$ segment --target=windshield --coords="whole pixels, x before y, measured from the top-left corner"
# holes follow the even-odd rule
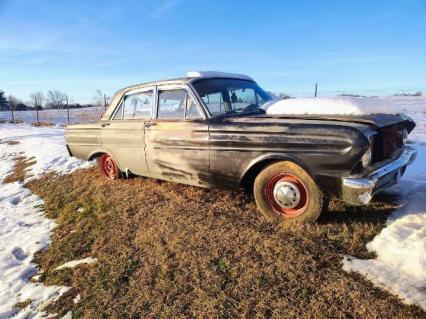
[[[266,102],[272,99],[270,95],[261,89],[255,82],[236,79],[203,79],[193,83],[193,85],[199,95],[203,100],[209,111],[212,116],[234,114],[238,114],[252,112],[257,112],[261,110],[261,106]]]

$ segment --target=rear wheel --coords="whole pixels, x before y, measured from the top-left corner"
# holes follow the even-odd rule
[[[98,165],[103,175],[109,179],[113,180],[116,179],[121,178],[123,175],[121,171],[119,169],[116,163],[109,154],[102,154],[98,159]]]
[[[253,191],[257,205],[263,215],[272,220],[279,222],[290,223],[294,222],[299,223],[312,223],[316,221],[320,215],[323,203],[323,198],[322,193],[314,181],[306,171],[296,164],[288,161],[271,164],[259,173],[255,180]]]

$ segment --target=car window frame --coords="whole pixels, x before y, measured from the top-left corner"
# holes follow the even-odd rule
[[[110,121],[146,121],[144,122],[150,121],[153,117],[154,108],[156,101],[156,94],[157,94],[155,86],[151,86],[149,87],[145,87],[128,91],[124,93],[120,99],[120,100],[113,112],[110,118]],[[150,92],[148,91],[152,91],[151,113],[150,117],[148,118],[127,118],[125,119],[123,118],[124,114],[124,107],[122,108],[121,113],[121,118],[117,119],[114,118],[122,105],[125,103],[125,100],[127,96],[136,94],[141,93]]]
[[[201,107],[197,97],[188,85],[170,84],[160,85],[156,86],[155,98],[154,103],[154,113],[152,117],[152,121],[167,122],[187,122],[198,121],[203,120],[203,121],[207,119],[207,117],[202,107]],[[185,90],[187,94],[185,104],[185,108],[184,117],[180,119],[181,118],[171,119],[164,119],[158,118],[159,102],[159,95],[161,91],[172,91],[175,90]],[[195,104],[199,114],[201,118],[194,119],[186,118],[187,104],[188,97],[189,95]]]

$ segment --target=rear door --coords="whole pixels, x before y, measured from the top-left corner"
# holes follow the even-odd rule
[[[154,99],[154,88],[146,88],[142,90],[132,91],[126,94],[117,107],[110,120],[102,123],[102,131],[101,136],[103,148],[112,154],[118,163],[120,169],[124,171],[129,170],[133,173],[140,175],[147,175],[148,171],[145,155],[145,147],[144,124],[151,119]]]
[[[157,88],[157,95],[154,119],[145,123],[145,136],[147,163],[150,176],[161,179],[204,187],[210,187],[209,160],[209,138],[208,125],[192,95],[184,86],[164,86]]]

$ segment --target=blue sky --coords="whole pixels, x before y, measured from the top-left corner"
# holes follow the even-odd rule
[[[426,95],[426,0],[350,1],[264,1],[186,0],[78,1],[49,1],[37,0],[17,1],[0,0],[0,89],[27,101],[30,92],[38,90],[58,89],[68,92],[75,101],[90,102],[98,88],[110,94],[121,87],[145,81],[182,76],[189,70],[215,70],[250,74],[263,88],[276,92],[287,92],[297,96],[311,95],[315,81],[319,83],[319,95],[333,95],[343,91],[376,95],[388,94],[404,90],[423,90]]]

